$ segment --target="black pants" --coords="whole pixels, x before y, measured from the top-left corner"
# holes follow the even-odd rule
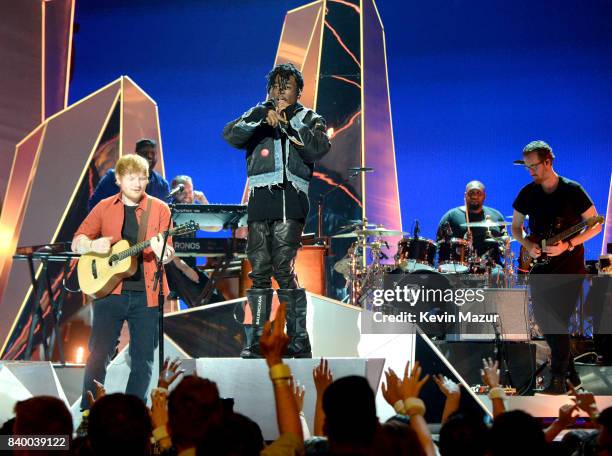
[[[104,384],[107,366],[115,350],[117,341],[120,335],[123,322],[127,320],[130,334],[129,354],[131,359],[131,368],[125,394],[132,394],[138,396],[146,402],[146,394],[151,380],[154,357],[154,352],[158,344],[158,316],[156,307],[147,307],[146,292],[125,291],[120,295],[112,295],[93,301],[93,322],[89,345],[90,355],[88,359],[85,371],[81,409],[89,408],[86,391],[91,391],[95,394],[94,379]]]
[[[253,282],[253,288],[272,288],[271,279],[273,275],[281,289],[293,289],[298,287],[294,266],[296,254],[301,245],[301,236],[303,228],[303,222],[296,220],[290,219],[285,222],[281,220],[249,222],[249,228],[247,246],[247,256],[253,270],[249,275]]]
[[[573,362],[570,357],[570,346],[569,325],[571,316],[575,311],[578,299],[582,290],[583,276],[567,274],[532,274],[529,279],[532,300],[534,307],[534,314],[536,321],[540,327],[551,350],[551,374],[562,377],[569,371],[573,369]]]

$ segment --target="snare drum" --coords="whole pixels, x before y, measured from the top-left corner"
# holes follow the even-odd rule
[[[447,273],[466,273],[469,269],[469,245],[468,241],[458,238],[452,238],[448,241],[444,240],[438,241],[438,268],[440,272]]]
[[[398,244],[398,249],[396,257],[396,266],[406,272],[429,270],[430,271],[434,270],[434,264],[437,247],[436,243],[431,240],[423,238],[402,238]]]

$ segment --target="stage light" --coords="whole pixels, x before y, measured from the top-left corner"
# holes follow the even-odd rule
[[[84,360],[84,348],[81,346],[79,346],[76,351],[76,358],[75,362],[78,364],[82,364]]]
[[[334,132],[334,128],[332,127],[331,127],[327,129],[327,135],[329,138],[333,137]]]

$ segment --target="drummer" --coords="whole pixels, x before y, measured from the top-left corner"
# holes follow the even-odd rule
[[[473,180],[466,185],[464,197],[469,211],[469,222],[481,222],[488,220],[495,222],[504,222],[504,217],[498,210],[483,205],[486,198],[485,186],[481,181]],[[489,231],[485,228],[471,228],[472,242],[476,255],[489,257],[497,263],[502,264],[498,244],[490,238],[499,239],[506,234],[505,226],[490,226]],[[446,212],[439,223],[437,231],[437,241],[453,238],[468,239],[468,234],[466,210],[466,206],[464,205],[452,209]]]

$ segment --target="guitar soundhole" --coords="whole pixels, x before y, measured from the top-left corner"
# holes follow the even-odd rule
[[[97,271],[96,260],[93,260],[92,263],[92,276],[96,279],[98,278]]]
[[[113,267],[115,262],[117,261],[117,259],[116,255],[113,255],[109,258],[108,262],[109,266]]]

